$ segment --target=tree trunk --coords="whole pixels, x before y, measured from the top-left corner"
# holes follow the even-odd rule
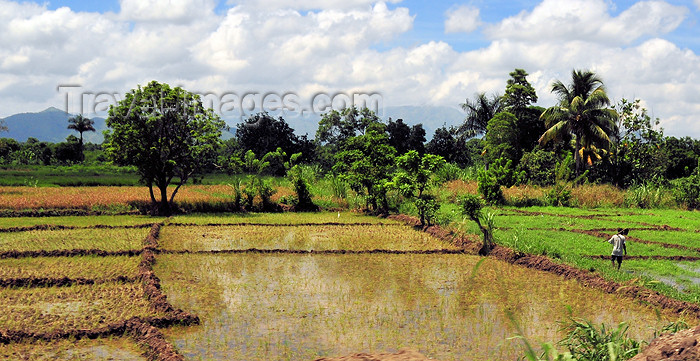
[[[167,216],[171,215],[171,209],[167,194],[167,183],[165,184],[158,184],[159,190],[160,188],[161,198],[158,210],[160,215]]]
[[[575,172],[577,178],[580,174],[580,166],[581,160],[579,150],[581,146],[580,137],[581,136],[576,135],[575,157]]]
[[[155,205],[157,201],[156,200],[153,190],[153,185],[152,181],[149,181],[148,184],[149,192],[151,200],[151,203]]]

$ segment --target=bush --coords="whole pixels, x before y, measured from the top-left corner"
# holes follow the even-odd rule
[[[629,207],[634,207],[646,209],[651,208],[659,208],[668,206],[671,201],[671,193],[665,188],[648,183],[634,186],[627,190],[625,197],[625,205]]]
[[[541,150],[530,152],[528,152],[523,155],[517,169],[518,171],[523,172],[523,182],[535,185],[543,186],[552,185],[555,183],[555,174],[553,170],[557,164],[556,158],[553,152]]]
[[[673,195],[675,200],[680,204],[684,204],[688,209],[700,209],[700,159],[698,165],[692,175],[688,177],[679,179],[675,183],[675,187]]]
[[[640,350],[640,343],[626,336],[629,326],[624,322],[619,324],[617,328],[613,329],[607,328],[604,323],[598,328],[588,321],[574,319],[570,319],[568,323],[564,325],[563,330],[567,332],[567,336],[558,343],[561,345],[567,347],[573,359],[578,360],[598,360],[603,361],[622,360],[626,360],[636,355]]]
[[[503,204],[505,200],[501,187],[496,178],[491,172],[481,169],[478,175],[478,189],[479,193],[483,196],[487,203],[496,205]]]
[[[489,170],[496,178],[497,183],[500,185],[508,188],[521,183],[524,176],[524,172],[520,171],[521,172],[516,171],[512,165],[513,161],[509,159],[504,158],[500,158],[493,162]]]
[[[462,174],[463,170],[456,165],[451,163],[445,163],[441,168],[436,171],[436,181],[440,183],[448,182],[454,180],[460,179]]]

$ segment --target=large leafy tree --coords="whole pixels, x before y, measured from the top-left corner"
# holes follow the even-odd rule
[[[262,112],[251,116],[242,123],[238,124],[236,128],[236,137],[237,145],[243,153],[249,150],[261,157],[280,148],[288,154],[302,153],[309,158],[312,153],[312,143],[308,140],[306,136],[297,136],[287,122],[281,117],[275,118],[271,116],[266,112]]]
[[[386,185],[389,180],[395,157],[396,150],[389,145],[389,141],[384,124],[376,122],[369,126],[363,134],[348,138],[342,147],[342,151],[335,156],[336,163],[333,167],[334,172],[338,173],[342,179],[346,181],[355,192],[365,195],[366,205],[369,209],[378,213],[385,213],[389,210],[386,194],[387,190]]]
[[[332,167],[334,163],[336,154],[341,151],[346,141],[351,138],[356,136],[365,134],[370,125],[377,123],[381,123],[381,119],[372,111],[366,107],[359,109],[355,106],[345,108],[341,110],[332,110],[324,114],[319,122],[319,126],[316,135],[315,140],[317,147],[316,152],[317,158],[323,167],[328,168]]]
[[[486,133],[488,123],[496,114],[503,110],[502,96],[498,95],[489,96],[484,93],[478,93],[474,100],[466,99],[465,103],[461,104],[462,109],[466,112],[466,117],[463,124],[459,128],[459,133],[466,137],[472,137]]]
[[[426,220],[429,225],[439,206],[435,197],[425,192],[434,184],[434,174],[442,168],[445,164],[444,158],[438,155],[428,154],[420,155],[416,150],[411,150],[396,159],[399,169],[395,174],[391,183],[391,187],[396,188],[403,196],[413,200],[419,214],[421,226],[426,226]]]
[[[210,109],[204,107],[198,95],[189,92],[179,87],[172,88],[167,84],[152,81],[145,88],[140,86],[132,90],[115,106],[111,106],[106,123],[111,130],[106,133],[105,150],[110,159],[119,165],[132,165],[137,168],[142,180],[148,187],[154,211],[164,214],[171,213],[173,200],[178,191],[190,178],[202,173],[215,159],[217,149],[221,143],[221,131],[226,128],[225,123]],[[168,199],[167,187],[177,178],[177,185]],[[154,195],[153,184],[160,190],[160,202]]]
[[[611,143],[611,135],[615,134],[617,128],[616,121],[618,117],[617,112],[613,109],[609,108],[610,102],[602,80],[592,71],[573,70],[571,82],[568,86],[557,79],[552,86],[552,92],[557,94],[559,98],[559,104],[545,110],[541,115],[547,129],[539,139],[539,143],[543,145],[551,141],[564,140],[568,134],[575,137],[575,146],[574,151],[575,157],[576,175],[580,174],[583,157],[586,152],[603,150],[609,150]]]
[[[390,119],[387,125],[387,129],[390,144],[395,148],[398,154],[403,154],[411,150],[415,150],[421,154],[425,152],[425,145],[424,147],[426,131],[421,124],[417,124],[410,127],[401,119],[394,121]]]
[[[522,69],[515,69],[513,72],[509,73],[510,77],[507,82],[505,93],[502,98],[503,109],[513,114],[517,119],[518,138],[516,147],[518,152],[522,151],[531,151],[535,146],[539,137],[545,131],[544,122],[539,118],[544,109],[532,106],[532,104],[537,102],[538,98],[535,90],[527,79],[528,73]]]
[[[500,112],[494,116],[487,126],[487,131],[484,138],[485,142],[484,152],[483,153],[485,162],[488,164],[493,162],[498,159],[502,158],[510,160],[514,162],[518,160],[518,153],[517,142],[518,138],[517,119],[514,115],[508,112]]]

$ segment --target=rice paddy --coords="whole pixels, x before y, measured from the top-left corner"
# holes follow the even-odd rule
[[[407,347],[439,360],[491,360],[516,359],[522,355],[522,341],[516,338],[516,323],[531,343],[557,341],[561,336],[558,322],[572,316],[606,324],[631,323],[632,337],[648,341],[656,329],[680,317],[696,325],[696,315],[671,314],[630,298],[585,287],[573,280],[487,258],[463,254],[456,245],[396,221],[346,212],[286,214],[195,214],[164,218],[129,216],[0,218],[0,359],[87,359],[142,360],[148,346],[123,323],[136,318],[155,325],[155,330],[187,360],[309,360],[358,352],[391,352]],[[682,257],[700,256],[700,240],[696,231],[697,212],[654,212],[534,208],[495,210],[498,242],[526,252],[545,255],[621,282],[636,282],[677,298],[693,301],[700,293],[700,269]],[[632,228],[628,245],[631,254],[642,258],[626,260],[617,275],[604,257],[611,248],[604,240],[620,225]],[[183,311],[199,316],[200,325],[176,325]],[[155,306],[153,292],[162,292],[171,306]],[[156,237],[157,250],[145,252],[148,237]],[[155,275],[160,279],[160,290],[142,280]],[[153,273],[142,267],[149,257],[156,257]],[[26,334],[25,339],[3,339],[5,332]],[[97,331],[96,341],[71,335]],[[470,223],[457,224],[462,231],[476,233]],[[162,222],[159,232],[145,225]],[[50,341],[46,335],[68,334]]]
[[[357,255],[162,255],[155,271],[162,276],[164,289],[173,304],[199,314],[203,321],[200,326],[170,329],[164,332],[188,359],[229,360],[300,360],[359,352],[395,351],[404,347],[416,349],[427,356],[442,360],[492,360],[515,359],[522,353],[521,340],[510,339],[516,331],[507,314],[513,314],[530,340],[548,341],[559,338],[557,320],[563,320],[571,314],[610,324],[634,319],[634,337],[649,339],[653,328],[671,319],[670,315],[658,316],[650,307],[592,290],[550,274],[528,270],[495,260],[487,260],[477,268],[478,257],[461,255],[389,255],[379,254]]]

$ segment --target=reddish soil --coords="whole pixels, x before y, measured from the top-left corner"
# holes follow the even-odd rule
[[[86,256],[88,255],[104,257],[113,256],[137,256],[143,252],[140,250],[110,251],[106,251],[97,249],[74,249],[70,250],[59,250],[47,251],[43,250],[35,251],[6,251],[0,252],[0,259],[11,258],[25,258],[48,257],[65,257]]]
[[[367,222],[351,223],[329,222],[309,222],[305,223],[283,224],[255,223],[249,222],[245,222],[241,223],[206,223],[202,224],[194,223],[169,223],[168,226],[175,226],[190,227],[197,226],[208,227],[231,226],[256,226],[275,227],[318,226],[374,226],[383,224],[381,223],[371,223]]]
[[[466,251],[459,249],[443,249],[421,250],[399,250],[383,249],[361,250],[309,250],[287,249],[268,249],[248,248],[246,249],[220,250],[190,251],[188,250],[159,250],[155,253],[172,254],[241,254],[245,253],[266,254],[462,254]]]
[[[78,209],[52,209],[40,210],[36,209],[22,210],[13,210],[5,209],[0,212],[0,217],[8,218],[11,217],[41,217],[64,216],[85,216],[108,215],[130,215],[141,214],[137,211],[123,212],[116,212],[118,213],[110,212],[94,211]]]
[[[700,346],[698,346],[700,339],[700,326],[691,329],[680,331],[674,334],[669,334],[663,335],[653,340],[642,352],[631,359],[630,361],[658,361],[662,360],[673,361],[693,361],[700,360]]]
[[[389,353],[371,354],[361,353],[335,358],[321,358],[314,361],[422,361],[433,360],[413,350],[407,349],[403,349],[395,353]]]
[[[70,278],[66,277],[60,278],[36,278],[32,277],[7,279],[0,279],[0,287],[64,287],[74,285],[88,285],[111,282],[119,282],[126,283],[135,282],[134,278],[123,276],[119,276],[113,279],[96,280],[83,278]]]

